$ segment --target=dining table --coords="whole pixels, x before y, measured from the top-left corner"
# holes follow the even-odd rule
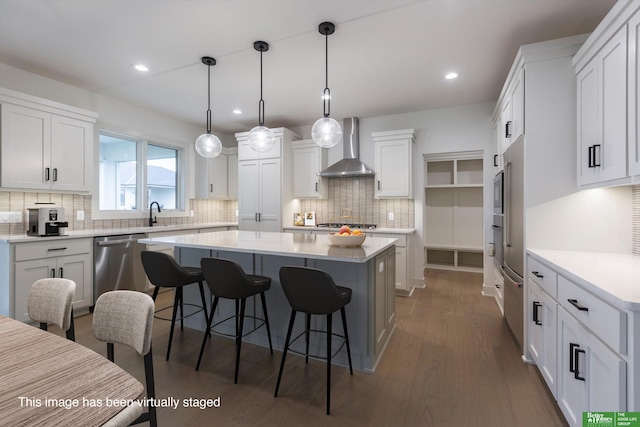
[[[82,345],[36,327],[4,316],[0,316],[0,426],[100,426],[129,411],[142,395],[144,388],[141,382],[105,357]]]

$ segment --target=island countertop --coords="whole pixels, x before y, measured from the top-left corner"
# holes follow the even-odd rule
[[[224,250],[238,252],[286,256],[290,257],[309,258],[341,261],[346,262],[363,263],[368,261],[395,244],[397,239],[367,236],[363,244],[359,247],[340,247],[331,245],[328,236],[324,235],[229,230],[216,232],[140,239],[138,242],[151,245],[158,244],[186,248]]]

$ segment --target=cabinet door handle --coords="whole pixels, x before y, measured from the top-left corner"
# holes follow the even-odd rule
[[[63,275],[63,268],[61,268],[63,267],[59,268],[59,277],[61,278],[65,277]]]
[[[593,156],[594,146],[589,146],[588,149],[588,167],[590,168],[594,167]]]
[[[54,182],[57,181],[57,168],[53,168],[53,180]]]
[[[65,247],[59,247],[55,248],[48,248],[47,250],[48,252],[55,251],[62,251],[68,249]]]
[[[577,347],[575,348],[574,349],[574,357],[575,361],[574,366],[575,370],[574,371],[574,378],[577,380],[586,381],[585,377],[580,376],[579,361],[579,354],[581,353],[585,355],[586,357],[586,351],[578,347]]]
[[[497,167],[498,165],[498,156],[496,153],[494,156],[494,167]]]
[[[537,271],[532,271],[532,274],[537,277],[539,278],[543,278],[544,276]]]
[[[49,181],[50,179],[50,168],[48,167],[46,168],[45,169],[45,181]]]
[[[576,308],[580,311],[588,311],[588,307],[587,307],[580,305],[576,299],[568,299],[567,301]]]
[[[501,287],[501,285],[497,284],[494,286],[498,289],[502,288]]]
[[[55,269],[51,269],[51,278],[55,278]]]
[[[570,343],[569,345],[570,349],[569,356],[569,372],[574,373],[574,376],[576,371],[575,362],[575,348],[578,347],[579,349],[579,344],[574,343]]]
[[[601,152],[601,145],[599,144],[597,144],[593,146],[593,167],[600,167],[601,165],[599,160],[599,156],[596,154]],[[597,148],[597,153],[596,151]]]
[[[538,308],[543,306],[542,305],[542,304],[536,301],[533,301],[533,322],[537,325],[542,325],[542,323],[539,318],[539,312]]]
[[[213,191],[213,184],[210,184],[210,193],[214,192]]]
[[[381,183],[379,179],[377,182],[377,189],[380,190],[381,188]]]
[[[315,186],[315,191],[318,192],[318,184],[316,181]]]
[[[254,213],[254,221],[257,222],[258,222],[258,213],[256,213],[258,212]]]
[[[512,134],[512,121],[507,121],[505,127],[505,137],[507,138],[511,138]]]

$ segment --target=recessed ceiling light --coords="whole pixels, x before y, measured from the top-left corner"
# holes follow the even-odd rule
[[[446,80],[447,79],[450,80],[454,79],[458,77],[458,74],[454,72],[450,72],[445,75]]]
[[[138,63],[136,64],[132,64],[132,67],[138,71],[145,72],[149,70],[148,67],[143,64]]]
[[[236,109],[233,110],[233,113],[236,114],[242,114],[242,111],[241,110],[236,108]]]

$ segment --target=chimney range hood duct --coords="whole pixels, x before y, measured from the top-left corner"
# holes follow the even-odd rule
[[[355,117],[343,119],[343,159],[325,169],[318,173],[318,176],[325,177],[352,177],[375,176],[374,172],[358,159],[359,153],[359,119]]]

